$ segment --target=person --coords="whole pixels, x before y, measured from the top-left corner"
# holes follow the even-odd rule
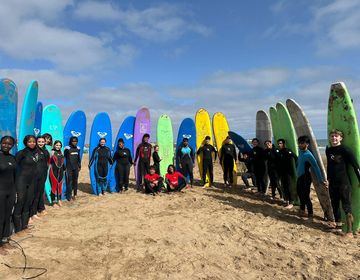
[[[220,153],[220,164],[222,164],[223,168],[223,174],[224,182],[225,186],[233,185],[234,181],[233,175],[234,163],[235,163],[237,158],[236,155],[236,150],[235,146],[232,142],[230,137],[228,136],[227,136],[221,148]]]
[[[214,160],[216,160],[217,156],[217,152],[213,145],[210,144],[211,137],[210,136],[206,136],[204,140],[205,143],[201,145],[197,152],[197,156],[198,155],[202,154],[203,159],[202,160],[202,178],[204,188],[206,185],[206,178],[208,171],[209,173],[210,181],[208,182],[208,186],[212,186],[213,180],[213,154],[214,156]]]
[[[358,182],[360,182],[360,170],[359,165],[352,151],[341,143],[344,137],[342,131],[334,128],[329,134],[330,147],[326,147],[327,169],[327,176],[329,184],[329,191],[334,214],[335,222],[340,226],[340,203],[341,201],[341,206],[346,216],[346,237],[353,237],[353,230],[352,232],[353,220],[351,200],[352,187],[348,172],[348,166],[352,167],[357,178]]]
[[[65,163],[66,169],[66,199],[71,202],[71,199],[76,200],[78,185],[78,181],[79,173],[81,169],[81,162],[80,149],[77,145],[78,143],[78,139],[76,136],[72,136],[69,140],[69,145],[65,147],[64,152]],[[71,195],[73,191],[73,196]]]
[[[159,146],[157,145],[154,146],[154,151],[152,155],[153,160],[153,164],[155,168],[155,173],[160,175],[160,163],[162,159],[160,157],[158,153],[159,151]]]
[[[281,199],[282,197],[282,193],[279,184],[278,164],[279,154],[280,153],[279,149],[275,148],[271,141],[272,140],[266,140],[264,143],[265,147],[265,151],[264,151],[266,163],[267,170],[267,174],[270,180],[271,192],[271,198],[275,200],[276,194],[276,190],[278,190],[278,192]]]
[[[137,188],[137,192],[140,192],[142,189],[143,180],[145,175],[149,173],[150,162],[151,158],[151,153],[152,147],[150,143],[148,143],[150,136],[149,134],[145,133],[142,138],[142,143],[139,144],[136,150],[135,156],[134,165],[137,169],[136,180]]]
[[[36,140],[37,144],[37,148],[38,160],[36,167],[36,175],[35,186],[34,199],[32,205],[31,215],[31,219],[36,219],[40,218],[40,215],[46,215],[45,208],[44,198],[45,184],[47,178],[48,172],[48,167],[50,158],[50,154],[45,148],[45,138],[42,136],[38,136]]]
[[[289,209],[293,208],[294,198],[291,192],[291,178],[296,175],[293,171],[293,165],[297,160],[297,156],[290,149],[286,148],[286,140],[281,138],[277,141],[279,149],[279,172],[281,184],[284,193],[283,193],[286,203],[285,208]]]
[[[101,138],[100,137],[98,146],[92,151],[92,155],[88,166],[90,170],[92,164],[96,163],[95,164],[94,171],[96,180],[97,194],[99,196],[105,195],[105,192],[107,187],[108,165],[108,164],[112,165],[113,164],[111,156],[111,152],[110,150],[106,145],[106,140],[105,138]]]
[[[43,136],[45,140],[45,144],[46,146],[50,146],[52,149],[53,144],[53,140],[51,135],[49,133],[45,133],[41,136]]]
[[[12,210],[15,202],[16,192],[15,177],[16,179],[16,161],[14,156],[10,154],[10,151],[13,147],[15,143],[15,139],[10,136],[5,136],[1,138],[0,157],[0,255],[6,255],[7,253],[6,246],[8,242],[7,240],[11,234],[10,230],[11,216]]]
[[[242,179],[246,187],[246,188],[250,188],[250,185],[248,179],[251,178],[253,186],[256,186],[256,180],[255,175],[253,172],[252,162],[251,161],[249,157],[249,154],[246,152],[241,153],[241,151],[239,151],[238,158],[239,161],[244,163],[246,167],[247,171],[241,175]]]
[[[28,232],[28,225],[30,216],[30,212],[32,204],[34,197],[34,188],[36,176],[36,172],[38,159],[38,152],[36,148],[36,138],[32,135],[28,135],[24,137],[23,144],[24,142],[25,148],[17,152],[16,157],[17,169],[16,180],[16,195],[17,199],[14,210],[13,216],[13,220],[15,231],[18,235],[22,235],[21,231]]]
[[[297,161],[297,193],[300,200],[300,216],[306,216],[305,210],[305,206],[306,206],[309,219],[313,217],[313,207],[310,196],[310,188],[312,180],[310,172],[310,168],[312,169],[315,175],[318,182],[322,182],[325,186],[327,183],[322,176],[319,166],[316,160],[313,155],[308,149],[310,142],[309,136],[299,136],[298,140],[299,154]]]
[[[252,149],[249,154],[250,160],[252,163],[253,167],[253,171],[256,179],[255,181],[257,189],[257,192],[260,193],[265,194],[267,185],[266,187],[265,177],[266,171],[265,156],[264,149],[259,146],[259,142],[258,138],[253,138],[252,141]]]
[[[176,154],[177,162],[179,163],[180,171],[183,175],[184,177],[189,176],[191,188],[193,185],[193,171],[195,159],[195,154],[193,149],[189,144],[189,139],[184,137],[181,144],[177,150]]]
[[[118,192],[122,192],[124,187],[125,192],[126,190],[127,192],[129,185],[129,180],[130,168],[133,163],[133,162],[130,150],[124,146],[124,140],[120,137],[117,144],[117,148],[113,156],[113,162],[116,163],[115,175],[116,183],[116,188]]]
[[[51,195],[52,205],[55,207],[61,207],[62,205],[61,199],[63,179],[64,179],[64,173],[66,169],[64,162],[65,161],[64,156],[61,150],[62,146],[61,141],[56,140],[50,155],[50,163],[49,178],[51,186],[51,192],[50,197]]]
[[[159,176],[161,175],[155,173],[155,168],[153,165],[149,167],[149,173],[144,176],[145,188],[145,193],[154,195],[162,190],[163,186],[163,178]]]
[[[177,191],[179,192],[184,188],[186,187],[186,179],[184,175],[179,172],[177,172],[174,165],[170,164],[167,169],[167,173],[165,176],[165,182],[167,186],[167,191],[169,192],[173,192]]]

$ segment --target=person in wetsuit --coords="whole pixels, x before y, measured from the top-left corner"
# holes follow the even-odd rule
[[[163,178],[159,176],[161,175],[155,173],[155,168],[154,166],[150,166],[149,169],[149,173],[144,176],[145,192],[147,194],[151,194],[155,196],[155,194],[159,193],[162,190],[163,186]]]
[[[284,198],[286,202],[286,203],[285,207],[289,209],[293,208],[294,198],[291,192],[291,177],[297,175],[293,173],[293,165],[295,161],[295,164],[297,160],[297,156],[290,149],[286,148],[286,143],[284,139],[278,139],[278,141],[277,141],[280,153],[279,154],[279,171],[280,179],[283,191]]]
[[[253,171],[256,179],[255,181],[258,193],[266,194],[266,181],[265,183],[266,168],[265,156],[264,149],[259,146],[259,141],[257,138],[253,138],[252,141],[252,145],[253,147],[249,154],[250,160],[252,163],[253,167]]]
[[[197,156],[198,155],[202,154],[203,157],[202,162],[202,177],[204,188],[206,185],[206,176],[208,171],[209,173],[210,180],[208,186],[211,186],[213,182],[213,153],[214,155],[214,160],[216,160],[217,154],[217,152],[213,145],[210,144],[210,140],[211,138],[210,136],[206,136],[204,140],[205,143],[201,145],[197,152]]]
[[[124,191],[128,191],[129,181],[130,168],[133,163],[133,162],[130,150],[124,146],[124,140],[120,137],[117,144],[117,148],[113,156],[113,162],[116,163],[115,175],[116,183],[116,188],[118,192],[122,192],[124,187]]]
[[[72,136],[69,140],[69,145],[65,147],[64,152],[65,161],[66,167],[66,199],[71,202],[71,199],[76,200],[78,185],[78,181],[79,173],[81,169],[81,162],[80,149],[77,145],[78,141],[78,137]],[[71,195],[73,191],[73,196]]]
[[[225,186],[233,185],[234,181],[233,175],[234,163],[235,163],[237,158],[236,155],[236,150],[235,146],[232,142],[230,137],[228,136],[227,136],[222,146],[219,155],[220,153],[220,162],[223,166],[223,177]]]
[[[184,177],[189,176],[190,182],[191,188],[193,184],[193,171],[195,159],[195,155],[194,151],[190,145],[189,144],[189,139],[184,137],[182,143],[179,147],[176,153],[177,161],[179,163],[180,171],[183,175]]]
[[[342,145],[341,141],[343,140],[343,133],[339,130],[335,129],[330,132],[329,137],[331,147],[326,147],[327,167],[327,176],[329,184],[329,191],[335,219],[335,221],[339,226],[340,220],[340,203],[341,201],[341,206],[346,215],[347,237],[353,237],[352,226],[353,222],[352,207],[351,203],[352,191],[351,179],[349,178],[348,167],[352,167],[357,178],[358,182],[360,182],[360,170],[359,165],[352,151],[348,148]]]
[[[15,202],[16,192],[15,180],[16,176],[16,161],[14,156],[10,154],[10,150],[14,147],[15,141],[13,137],[9,136],[5,136],[1,138],[0,157],[0,254],[4,255],[7,254],[6,247],[7,242],[7,238],[9,238],[11,234],[10,230],[11,216],[12,210]]]
[[[280,197],[281,198],[282,198],[282,194],[279,183],[279,169],[278,164],[279,156],[280,152],[279,149],[275,148],[271,141],[272,140],[266,140],[264,144],[265,148],[264,152],[265,156],[267,170],[267,174],[270,180],[270,183],[272,195],[272,199],[275,199],[276,195],[276,191],[277,189]]]
[[[165,176],[165,182],[167,186],[167,191],[169,192],[173,192],[177,191],[179,192],[184,188],[186,187],[186,179],[184,175],[176,170],[174,165],[170,164],[167,169],[167,173]]]
[[[36,173],[34,197],[31,210],[31,219],[36,219],[40,218],[38,214],[44,215],[45,213],[44,193],[45,189],[45,183],[47,178],[48,172],[48,168],[50,157],[49,153],[45,147],[45,138],[42,136],[38,136],[36,140],[37,142],[37,146],[38,160],[36,168]]]
[[[159,146],[157,145],[154,146],[154,151],[152,155],[153,161],[153,166],[154,164],[156,174],[159,174],[160,176],[160,163],[162,159],[160,157],[158,153],[159,151]]]
[[[246,152],[241,153],[239,150],[238,159],[239,161],[244,163],[246,167],[247,171],[241,175],[242,179],[243,180],[246,187],[246,188],[250,188],[250,185],[248,179],[251,178],[253,186],[256,186],[256,180],[255,175],[253,171],[253,166],[248,153]]]
[[[101,196],[104,195],[107,187],[108,165],[108,164],[112,165],[113,164],[111,156],[111,152],[110,150],[106,145],[106,139],[102,137],[99,141],[99,145],[92,151],[92,154],[88,167],[91,168],[92,164],[96,163],[95,164],[94,170],[95,174],[97,190],[97,195]]]
[[[36,141],[35,137],[31,135],[26,135],[23,141],[25,148],[19,151],[16,155],[17,170],[16,181],[16,193],[17,199],[13,215],[13,221],[16,234],[27,229],[29,221],[31,208],[34,197],[34,189],[36,177],[36,173],[38,158],[38,152],[36,146]]]
[[[316,160],[313,155],[308,149],[310,144],[310,140],[308,136],[301,136],[298,138],[299,154],[297,161],[297,193],[300,200],[300,216],[305,216],[305,206],[306,206],[309,218],[313,218],[313,208],[310,196],[310,188],[312,180],[310,170],[311,167],[315,175],[318,182],[322,182],[325,186],[327,183],[322,176],[319,166]]]
[[[51,194],[52,205],[56,207],[62,206],[61,198],[62,190],[62,186],[64,177],[64,173],[66,169],[65,167],[64,160],[65,162],[64,156],[61,150],[62,146],[62,145],[61,141],[57,140],[54,142],[54,146],[51,152],[50,161],[50,165],[49,176],[51,187]]]
[[[139,144],[136,150],[135,156],[134,165],[137,169],[136,179],[137,187],[137,192],[138,192],[142,191],[142,187],[144,176],[149,173],[150,162],[151,158],[151,153],[152,147],[150,143],[148,143],[150,136],[148,133],[144,134],[142,139],[142,143]]]

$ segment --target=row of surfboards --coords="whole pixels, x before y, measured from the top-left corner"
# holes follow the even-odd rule
[[[70,136],[78,136],[82,157],[86,133],[86,117],[84,112],[78,111],[72,113],[63,129],[60,109],[54,105],[49,105],[43,108],[42,103],[37,101],[38,97],[38,85],[37,81],[32,81],[26,93],[22,110],[19,127],[19,140],[23,139],[25,135],[31,134],[35,135],[49,133],[53,136],[53,140],[60,140],[67,146]],[[285,105],[279,102],[269,110],[269,115],[263,110],[258,111],[256,115],[256,135],[261,144],[266,140],[284,138],[288,147],[297,154],[297,136],[308,135],[311,140],[310,148],[318,162],[324,178],[326,173],[316,141],[315,137],[305,113],[295,101],[288,99]],[[219,151],[225,138],[229,135],[240,151],[245,152],[250,151],[251,147],[243,137],[231,131],[225,116],[219,112],[214,114],[212,121],[208,112],[204,109],[199,109],[195,116],[195,122],[190,118],[184,119],[180,126],[176,143],[180,145],[184,137],[189,138],[189,145],[196,151],[202,144],[206,135],[213,136],[210,141]],[[356,158],[360,161],[360,151],[359,134],[356,115],[351,98],[344,83],[331,84],[328,111],[328,130],[335,128],[342,130],[345,136],[343,144],[353,150]],[[15,83],[8,79],[1,79],[0,84],[0,136],[11,135],[16,139],[17,99],[17,89]],[[123,138],[126,145],[134,155],[136,147],[141,143],[142,136],[146,133],[151,134],[150,111],[144,107],[139,110],[136,115],[127,117],[123,122],[115,139],[115,146],[119,138]],[[174,148],[172,124],[169,116],[161,115],[157,124],[157,143],[160,147],[159,154],[162,159],[161,174],[165,174],[168,164],[174,163]],[[90,153],[97,145],[100,138],[106,138],[108,147],[113,147],[111,122],[108,114],[103,112],[96,115],[92,125],[90,136]],[[353,190],[352,202],[354,211],[354,231],[360,227],[360,193],[354,172],[349,168]],[[328,190],[318,182],[315,181],[314,186],[322,208],[326,217],[331,218],[332,212]],[[114,166],[109,175],[109,186],[111,191],[115,191]],[[90,173],[93,190],[96,194],[96,186],[93,168]],[[296,198],[296,178],[293,177],[291,190]],[[48,181],[45,189],[50,202],[50,185]],[[201,175],[202,159],[199,155],[197,159]],[[17,149],[22,149],[25,145],[20,141]],[[234,178],[237,178],[236,164],[234,166]]]

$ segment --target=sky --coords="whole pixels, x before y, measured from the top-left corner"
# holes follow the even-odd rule
[[[187,117],[193,118],[199,108],[208,109],[210,116],[219,111],[226,115],[231,129],[247,138],[255,137],[255,117],[258,110],[268,111],[270,107],[291,97],[300,104],[307,115],[318,138],[326,138],[327,106],[330,84],[339,81],[344,81],[354,101],[355,108],[359,113],[360,103],[360,0],[297,1],[235,0],[211,1],[206,0],[188,1],[164,1],[142,0],[133,1],[45,0],[0,0],[0,77],[12,79],[18,86],[20,108],[30,80],[37,80],[39,84],[39,99],[45,104],[57,104],[60,108],[65,122],[73,110],[83,110],[87,116],[88,132],[95,114],[104,111],[109,113],[115,134],[126,116],[135,115],[140,107],[145,106],[150,109],[152,120],[152,131],[156,131],[157,120],[161,114],[167,114],[172,118],[175,138],[181,121]]]

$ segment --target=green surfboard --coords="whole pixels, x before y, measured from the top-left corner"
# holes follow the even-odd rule
[[[352,100],[344,83],[340,82],[331,85],[328,107],[328,133],[334,129],[338,129],[342,131],[344,135],[342,144],[352,151],[359,164],[360,161],[360,145],[358,124],[357,122],[356,113],[353,106]],[[348,166],[348,172],[352,186],[352,209],[354,218],[353,231],[356,232],[360,226],[360,192],[359,183],[352,167]],[[342,230],[346,231],[346,222],[345,224]],[[345,216],[343,212],[342,216],[345,223]]]
[[[167,172],[168,165],[174,164],[174,149],[173,136],[172,123],[170,117],[164,114],[159,117],[157,128],[157,143],[159,147],[159,157],[161,158],[160,167],[160,173],[163,177]]]

